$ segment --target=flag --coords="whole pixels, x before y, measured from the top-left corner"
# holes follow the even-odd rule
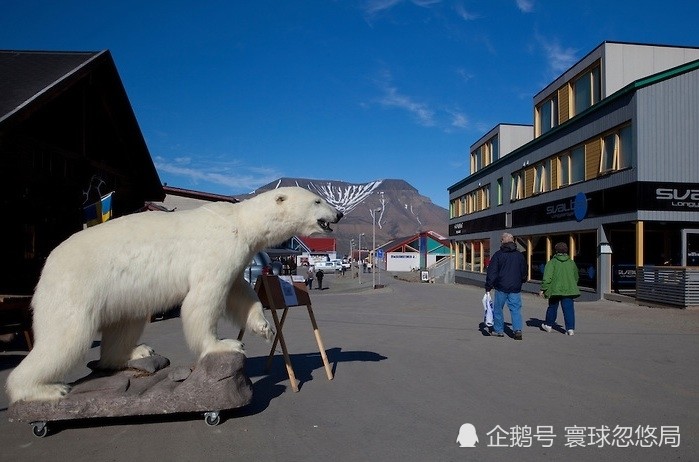
[[[112,218],[112,198],[113,192],[110,192],[98,201],[83,208],[84,227],[90,227],[104,222]]]

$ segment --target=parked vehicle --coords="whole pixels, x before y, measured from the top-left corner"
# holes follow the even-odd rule
[[[244,277],[247,282],[254,286],[258,276],[272,274],[279,275],[281,271],[281,264],[275,265],[267,253],[262,251],[255,254],[252,260],[245,270]]]
[[[341,268],[341,263],[336,262],[338,261],[332,260],[334,261],[326,261],[316,262],[314,266],[316,271],[321,268],[324,272],[335,271],[339,271]]]

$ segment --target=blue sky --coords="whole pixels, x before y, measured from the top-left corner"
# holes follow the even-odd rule
[[[4,0],[0,17],[0,48],[26,50],[110,50],[162,181],[172,186],[223,194],[243,194],[283,176],[363,182],[387,178],[404,179],[443,208],[448,204],[447,188],[469,174],[468,148],[497,123],[533,123],[532,98],[538,91],[604,40],[692,46],[699,46],[699,2],[516,0],[470,1],[466,0],[254,1],[62,1]]]

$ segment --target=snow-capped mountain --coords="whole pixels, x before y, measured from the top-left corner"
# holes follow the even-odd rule
[[[394,179],[376,180],[359,184],[335,180],[306,179],[298,178],[281,178],[258,189],[250,194],[255,194],[284,186],[299,186],[310,190],[319,195],[345,214],[344,218],[334,226],[338,256],[349,253],[351,239],[354,239],[356,248],[360,233],[365,233],[362,237],[362,248],[371,248],[373,239],[372,230],[375,221],[376,245],[378,246],[397,238],[407,237],[422,231],[433,231],[444,236],[448,236],[448,210],[436,205],[428,198],[419,194],[415,188],[403,180]],[[246,196],[239,196],[243,201]]]

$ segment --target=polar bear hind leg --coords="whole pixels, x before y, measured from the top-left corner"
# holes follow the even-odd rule
[[[69,393],[70,387],[63,382],[64,376],[81,361],[89,349],[96,332],[84,325],[79,328],[72,326],[64,320],[48,325],[34,324],[35,342],[32,349],[24,359],[10,374],[7,380],[6,389],[11,402],[22,400],[31,401],[57,400]]]
[[[98,365],[100,369],[109,369],[114,370],[123,369],[128,361],[134,359],[138,359],[154,355],[153,349],[143,344],[135,346],[141,336],[145,327],[146,319],[128,319],[118,321],[102,327],[102,336],[100,350],[100,359]]]

